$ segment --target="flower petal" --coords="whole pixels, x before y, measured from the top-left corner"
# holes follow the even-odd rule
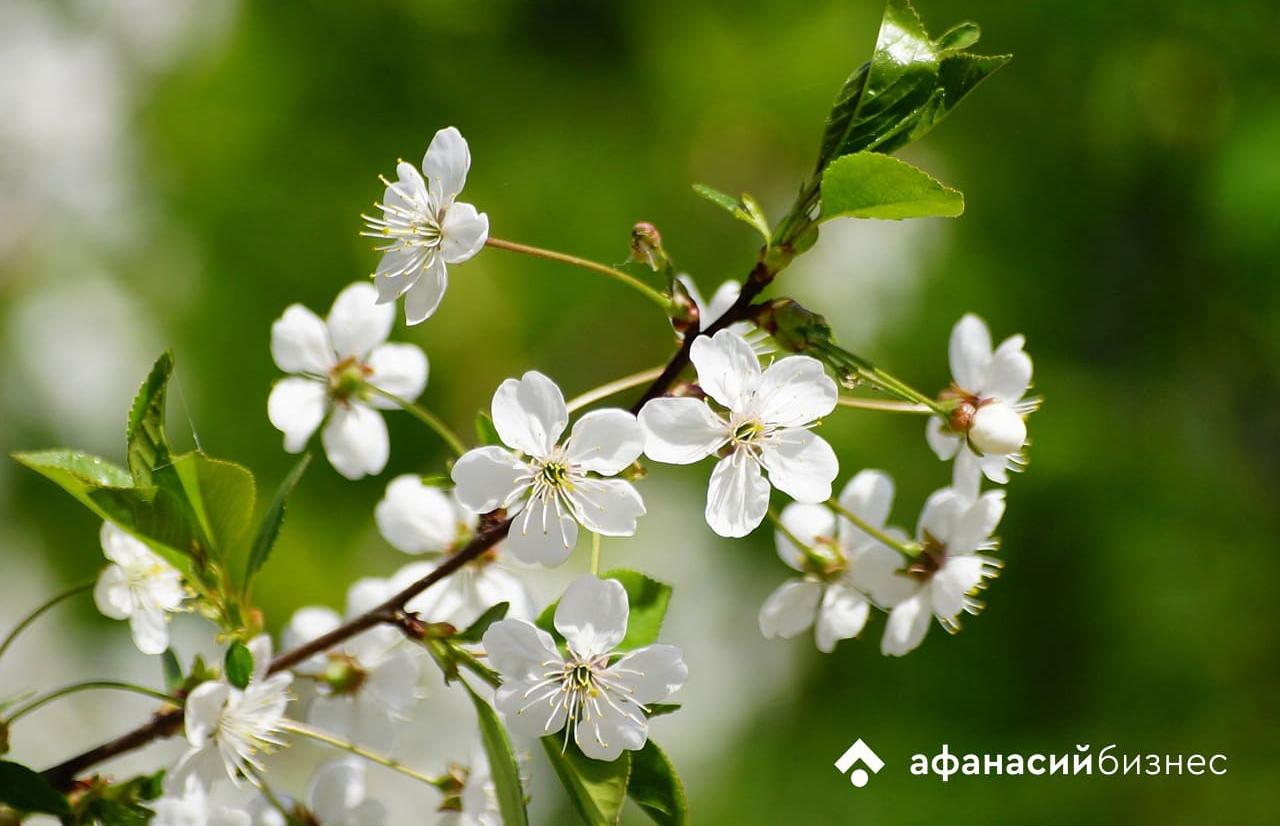
[[[342,823],[348,812],[361,803],[366,798],[365,769],[363,763],[356,757],[346,757],[329,761],[316,769],[308,786],[308,807],[321,823]]]
[[[362,404],[337,405],[322,433],[322,442],[327,456],[332,466],[343,476],[353,480],[380,473],[385,467],[389,453],[389,440],[385,422],[381,414],[373,409]]]
[[[881,646],[882,655],[902,656],[919,646],[928,630],[932,615],[927,602],[927,593],[922,591],[893,607],[886,623],[886,627]]]
[[[435,255],[430,260],[420,276],[404,293],[404,304],[406,323],[414,326],[424,321],[435,313],[442,300],[448,285],[447,268],[442,256]]]
[[[837,457],[828,443],[808,430],[796,428],[777,430],[763,445],[760,460],[769,473],[769,480],[773,486],[802,502],[823,502],[831,497],[831,485],[839,471]]]
[[[372,372],[366,380],[376,387],[409,402],[413,402],[419,397],[426,385],[428,376],[428,359],[417,345],[398,343],[388,343],[377,347],[370,353],[366,363]],[[399,407],[397,403],[375,393],[368,401],[373,407],[384,409],[395,409]]]
[[[986,561],[979,555],[968,554],[950,556],[934,575],[929,584],[930,608],[933,614],[941,618],[952,619],[965,609],[965,596],[982,582],[986,569]]]
[[[461,192],[465,184],[471,161],[467,142],[455,127],[449,126],[436,132],[424,156],[422,167],[434,207],[439,208],[448,204]]]
[[[566,455],[570,463],[605,476],[615,475],[636,461],[644,450],[645,438],[644,431],[635,416],[624,410],[612,408],[588,412],[576,421],[566,445]]]
[[[993,353],[985,383],[981,390],[982,396],[995,398],[1010,404],[1014,404],[1021,399],[1026,392],[1031,382],[1033,368],[1030,356],[1024,352],[1025,338],[1021,335],[1014,335],[1004,340]]]
[[[515,517],[508,535],[507,546],[515,557],[526,564],[539,564],[552,568],[564,562],[576,546],[579,529],[573,516],[557,507],[555,502],[542,498],[530,500],[523,512]]]
[[[629,613],[628,595],[621,583],[612,579],[603,580],[589,574],[578,578],[568,586],[557,607],[554,618],[554,626],[566,640],[572,650],[582,657],[592,657],[610,652],[620,643],[626,633]]]
[[[768,507],[770,486],[763,477],[758,464],[744,451],[740,450],[719,460],[710,478],[705,513],[707,524],[719,535],[732,538],[745,536],[757,527],[763,519]]]
[[[513,681],[537,682],[549,667],[544,664],[551,660],[558,664],[562,659],[551,635],[526,620],[512,619],[503,619],[490,626],[483,635],[482,644],[492,666],[505,677]]]
[[[416,284],[435,254],[419,246],[412,246],[387,250],[380,260],[374,276],[374,284],[378,292],[378,303],[383,304],[393,302]]]
[[[992,356],[992,345],[989,331],[985,323],[977,315],[965,314],[953,328],[949,344],[949,356],[951,372],[954,380],[959,387],[970,392],[977,392],[985,385]]]
[[[248,641],[246,645],[253,659],[253,670],[251,676],[251,682],[261,683],[267,676],[267,672],[273,656],[273,648],[271,638],[268,634],[259,634]],[[281,676],[290,676],[286,674]]]
[[[799,355],[785,357],[775,362],[764,371],[755,394],[754,409],[764,422],[784,427],[801,427],[829,414],[835,408],[838,397],[837,387],[833,379],[827,375],[822,364],[814,358]]]
[[[878,542],[851,553],[845,578],[852,587],[869,595],[876,604],[886,609],[891,608],[908,598],[920,590],[920,583],[903,573],[904,563],[902,555]],[[888,533],[896,538],[906,539],[897,529],[889,529]]]
[[[706,329],[721,318],[724,314],[737,300],[741,291],[741,283],[731,279],[725,281],[717,288],[705,310],[700,316],[702,329]]]
[[[727,438],[728,425],[701,400],[684,397],[654,399],[647,402],[640,412],[638,419],[645,436],[644,452],[651,460],[674,464],[690,464],[712,455]]]
[[[395,477],[387,486],[385,496],[375,507],[375,521],[382,536],[394,547],[403,552],[413,554],[442,553],[450,549],[459,538],[461,521],[451,497],[439,488],[423,484],[421,477],[413,474]]]
[[[570,495],[576,511],[576,515],[587,529],[604,536],[634,536],[638,518],[647,512],[639,494],[631,483],[620,479],[607,479],[587,478],[578,483]]]
[[[927,534],[935,538],[945,544],[949,544],[961,515],[966,507],[967,501],[951,488],[942,488],[931,494],[924,505],[918,523],[917,535],[923,540]]]
[[[403,641],[396,641],[400,644],[385,655],[382,661],[369,672],[368,681],[363,690],[391,710],[401,713],[409,711],[418,701],[417,688],[420,674],[419,663],[414,651]]]
[[[848,481],[839,497],[841,507],[869,523],[872,527],[882,528],[889,516],[894,496],[894,483],[887,473],[877,470],[862,470]],[[839,520],[840,542],[847,549],[860,547],[874,541],[870,536],[843,517]]]
[[[163,653],[168,646],[169,637],[167,616],[163,610],[136,610],[129,618],[131,633],[135,646],[141,653],[148,655],[157,655]]]
[[[942,419],[936,416],[930,416],[926,426],[926,440],[929,446],[940,460],[946,461],[953,458],[962,443],[961,437],[948,431]]]
[[[767,597],[758,614],[759,629],[767,640],[777,637],[788,638],[794,637],[812,625],[823,593],[823,585],[810,579],[794,578],[784,582]]]
[[[610,704],[602,703],[598,713],[582,720],[575,726],[575,740],[584,755],[594,760],[609,761],[616,760],[624,750],[640,750],[647,740],[647,721],[638,708],[632,714],[625,714]]]
[[[271,326],[271,353],[276,365],[285,372],[324,375],[336,361],[325,324],[314,312],[300,304],[292,304]]]
[[[1003,515],[1005,508],[1004,490],[991,490],[982,495],[959,514],[952,534],[948,539],[948,551],[952,554],[966,554],[977,550],[987,542]]]
[[[120,566],[112,564],[106,567],[99,576],[94,589],[94,599],[99,612],[110,619],[119,620],[127,619],[135,609],[134,600],[125,571]]]
[[[420,212],[428,209],[428,191],[425,180],[419,172],[412,164],[401,161],[396,167],[398,181],[387,187],[384,193],[384,204],[398,210]],[[389,220],[405,221],[402,217],[392,215]]]
[[[787,535],[789,533],[802,543],[810,547],[815,546],[821,540],[835,540],[837,524],[835,515],[827,506],[815,504],[791,503],[784,508],[780,516],[781,521],[786,533],[781,530],[775,531],[775,545],[779,556],[785,564],[798,571],[803,571],[805,558],[803,551],[795,545]]]
[[[861,594],[841,583],[834,583],[825,589],[815,625],[815,641],[818,649],[824,653],[831,653],[838,641],[855,637],[860,633],[866,622],[869,615],[870,605]]]
[[[281,633],[281,644],[284,649],[291,649],[311,641],[336,628],[342,623],[337,612],[327,607],[317,606],[308,606],[296,610]],[[327,658],[321,654],[309,658],[301,664],[299,670],[319,671],[325,667]]]
[[[761,377],[761,370],[757,356],[752,348],[739,334],[726,330],[721,330],[711,337],[701,336],[694,341],[689,356],[697,371],[699,386],[712,398],[726,408],[737,411],[744,410],[748,395],[757,387]]]
[[[568,415],[563,395],[558,387],[551,379],[537,371],[528,371],[519,379],[507,379],[499,387],[493,396],[491,408],[494,425],[502,441],[510,447],[539,458],[547,458],[567,425]]]
[[[489,225],[487,214],[478,213],[474,206],[468,203],[458,202],[448,208],[442,227],[443,234],[440,253],[448,264],[455,264],[463,262],[474,256],[484,245],[488,237]]]
[[[495,706],[501,711],[510,730],[520,737],[533,738],[554,734],[564,728],[567,717],[567,706],[562,702],[563,696],[558,686],[538,686],[533,682],[515,680],[503,683],[495,694]]]
[[[378,289],[369,281],[359,281],[351,284],[342,290],[336,298],[327,318],[327,326],[334,349],[340,358],[352,356],[362,359],[376,346],[386,341],[393,325],[395,312],[393,307],[378,302]]]
[[[528,487],[529,467],[508,450],[497,446],[485,446],[470,450],[455,462],[450,475],[456,486],[454,495],[462,505],[478,513],[487,513],[498,507],[510,504],[514,499],[517,492]]]
[[[326,384],[319,381],[302,377],[288,377],[276,382],[268,398],[268,417],[272,425],[284,434],[284,447],[287,452],[294,453],[301,452],[323,420],[329,404]]]
[[[189,743],[194,747],[198,748],[204,745],[216,730],[231,689],[227,683],[219,681],[205,681],[191,691],[184,705],[185,734]]]
[[[637,649],[621,658],[606,671],[617,684],[624,685],[629,689],[627,696],[634,701],[645,705],[663,701],[682,687],[688,679],[688,669],[680,649],[672,645],[654,644]]]

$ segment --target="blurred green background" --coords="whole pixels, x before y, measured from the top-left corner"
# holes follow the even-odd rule
[[[1010,484],[1001,577],[987,594],[988,609],[952,638],[937,629],[905,660],[880,657],[882,618],[827,657],[808,639],[762,642],[754,621],[761,600],[785,575],[766,529],[739,544],[714,538],[699,517],[708,467],[654,470],[642,487],[653,515],[634,541],[607,543],[608,561],[654,571],[677,584],[669,640],[689,647],[692,676],[684,713],[654,728],[685,770],[697,824],[992,822],[996,823],[1273,823],[1279,801],[1277,745],[1280,434],[1280,160],[1280,7],[1273,2],[917,2],[931,32],[971,18],[984,27],[979,51],[1016,57],[906,157],[966,193],[967,214],[953,222],[829,224],[818,247],[773,288],[826,313],[847,343],[923,389],[944,386],[948,328],[966,310],[985,316],[996,337],[1025,332],[1046,407],[1032,419],[1031,470]],[[323,313],[340,288],[376,266],[359,224],[398,156],[417,161],[435,129],[456,124],[470,141],[474,164],[464,198],[489,214],[493,235],[621,264],[633,222],[654,221],[676,260],[706,291],[747,271],[756,251],[752,233],[691,193],[692,182],[756,194],[776,218],[812,163],[827,108],[846,75],[869,55],[881,11],[878,2],[386,2],[323,4],[119,1],[14,4],[1,15],[0,238],[0,446],[6,451],[66,443],[120,458],[126,403],[160,348],[174,347],[182,386],[175,421],[210,453],[249,463],[267,489],[291,464],[264,412],[275,369],[268,352],[269,324],[294,300]],[[536,367],[572,394],[665,360],[674,344],[654,307],[607,279],[490,248],[456,269],[439,315],[395,336],[422,345],[432,362],[424,403],[464,429],[501,379]],[[392,461],[384,476],[350,484],[319,461],[306,478],[258,595],[275,630],[298,605],[340,601],[355,576],[387,574],[406,560],[377,537],[370,512],[392,474],[440,467],[441,446],[406,415],[391,415]],[[0,470],[0,573],[5,624],[44,594],[89,576],[101,564],[94,520],[47,483],[9,463]],[[1131,752],[1228,754],[1227,776],[911,779],[909,755],[945,744],[958,752],[1068,753],[1085,743]],[[910,527],[925,496],[950,478],[925,445],[921,420],[846,409],[822,429],[841,455],[842,480],[864,466],[888,469],[900,483],[893,521]],[[45,673],[86,676],[75,656],[127,635],[82,603],[29,659],[28,673],[0,670],[6,691]],[[15,732],[15,747],[49,762],[140,719],[137,704],[59,739]],[[830,764],[858,736],[890,763],[865,789],[855,790]],[[539,791],[545,823],[565,823],[556,789]]]

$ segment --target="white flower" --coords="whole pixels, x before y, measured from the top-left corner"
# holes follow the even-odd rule
[[[419,660],[400,632],[391,626],[378,626],[358,634],[324,654],[317,654],[294,669],[317,680],[317,693],[307,707],[307,721],[349,740],[382,750],[391,747],[407,714],[418,701]],[[282,645],[293,648],[311,641],[339,626],[342,622],[337,613],[329,608],[315,606],[298,609],[282,633]],[[392,584],[385,579],[365,578],[354,583],[348,591],[346,611],[348,619],[364,613],[382,603],[394,593]]]
[[[508,379],[501,384],[492,400],[492,419],[500,439],[512,450],[493,445],[473,449],[458,460],[452,471],[458,501],[475,512],[486,513],[500,507],[516,515],[506,544],[520,561],[553,566],[563,562],[576,545],[579,524],[598,534],[609,536],[633,536],[637,519],[646,512],[640,495],[628,481],[610,478],[631,465],[643,451],[643,435],[634,416],[620,409],[593,410],[579,418],[565,443],[559,443],[569,420],[561,390],[546,375],[530,370],[520,380]]]
[[[292,823],[315,823],[321,826],[382,826],[386,820],[386,810],[381,802],[367,798],[365,763],[356,757],[345,757],[326,762],[316,769],[308,786],[306,813],[296,820],[290,821],[265,797],[255,798],[249,805],[253,826],[288,826]],[[292,800],[284,797],[280,802],[293,813],[298,813]]]
[[[732,279],[724,281],[716,290],[709,301],[704,300],[695,282],[687,275],[683,274],[677,277],[699,310],[699,329],[706,330],[722,317],[737,300],[741,291],[741,283]],[[732,324],[725,328],[744,336],[756,329],[752,322],[740,321]]]
[[[858,636],[868,619],[870,604],[866,596],[879,581],[873,576],[883,570],[886,563],[892,568],[899,564],[901,556],[824,505],[793,503],[782,510],[781,523],[796,539],[832,560],[825,570],[814,570],[802,552],[781,529],[775,533],[776,549],[783,562],[806,575],[786,581],[767,598],[759,613],[759,627],[766,638],[795,636],[814,625],[817,649],[829,654],[838,641]],[[863,470],[847,483],[839,499],[840,506],[877,529],[882,529],[890,511],[894,493],[893,481],[881,471]],[[891,536],[902,536],[895,528],[886,530]]]
[[[917,533],[924,550],[904,568],[900,562],[881,565],[866,575],[874,581],[871,592],[877,602],[891,609],[881,647],[883,654],[901,656],[916,648],[922,641],[934,616],[950,633],[959,630],[958,616],[961,612],[976,614],[983,606],[973,595],[985,585],[985,580],[996,576],[1001,565],[1000,561],[979,552],[994,550],[998,544],[991,536],[1004,513],[1004,490],[988,491],[975,500],[951,488],[943,488],[930,496],[922,512]]]
[[[567,642],[567,652],[561,655],[551,635],[526,621],[511,619],[497,622],[484,634],[483,643],[491,663],[504,678],[496,696],[496,705],[512,729],[526,737],[544,736],[566,729],[566,740],[571,732],[583,753],[592,759],[613,761],[625,750],[641,750],[648,736],[647,704],[662,702],[685,683],[689,672],[678,648],[668,645],[649,645],[614,658],[611,652],[625,637],[630,607],[625,589],[619,582],[587,575],[573,581],[559,602],[553,624]]]
[[[449,127],[436,132],[422,161],[422,173],[402,160],[397,165],[398,182],[386,182],[381,217],[364,216],[368,228],[363,234],[387,242],[377,248],[384,253],[375,275],[380,303],[392,302],[404,295],[406,320],[413,326],[433,315],[447,288],[447,264],[463,263],[477,253],[485,243],[489,228],[487,214],[478,213],[472,204],[455,201],[465,183],[470,164],[469,146],[456,128]]]
[[[975,315],[967,314],[953,327],[948,350],[954,385],[942,396],[960,401],[949,422],[932,416],[927,424],[926,439],[941,460],[956,459],[955,486],[971,497],[976,496],[981,474],[998,483],[1008,482],[1008,469],[1019,467],[1023,461],[1019,453],[1026,440],[1025,415],[1035,409],[1036,402],[1023,399],[1031,383],[1032,361],[1023,349],[1025,338],[1019,334],[1007,338],[993,351],[990,333],[984,322]]]
[[[284,434],[284,448],[291,453],[299,453],[328,416],[321,438],[327,457],[335,469],[350,480],[381,472],[387,463],[389,448],[387,428],[378,410],[396,408],[397,403],[372,391],[375,387],[406,401],[415,401],[427,382],[428,362],[421,349],[411,344],[385,343],[394,322],[394,308],[376,305],[376,289],[368,283],[357,282],[344,289],[336,298],[326,322],[300,304],[291,305],[272,326],[271,355],[280,369],[293,375],[276,382],[268,401],[269,421]]]
[[[829,444],[808,429],[815,421],[835,409],[838,388],[817,360],[806,356],[790,356],[778,360],[763,371],[750,345],[738,334],[725,329],[712,336],[695,339],[690,353],[703,392],[728,411],[718,415],[707,402],[689,397],[653,399],[640,412],[639,419],[645,433],[645,454],[655,461],[688,465],[724,450],[711,476],[705,513],[707,522],[718,535],[729,537],[743,537],[759,525],[768,508],[770,484],[801,502],[814,503],[828,500],[839,463]],[[770,474],[766,482],[761,469]]]
[[[224,775],[239,787],[242,775],[256,785],[255,773],[263,770],[259,756],[284,745],[279,736],[293,676],[286,672],[266,676],[273,655],[269,637],[262,635],[247,643],[255,664],[249,684],[241,691],[224,680],[203,682],[190,693],[185,704],[185,730],[189,748],[169,774],[166,783],[168,789],[185,789],[188,777],[194,777],[207,788]]]
[[[150,805],[156,815],[150,820],[151,826],[250,826],[252,820],[249,813],[223,806],[214,806],[209,799],[207,791],[196,776],[188,775],[179,793],[168,792]]]
[[[446,801],[461,808],[455,810],[449,809],[442,812],[437,823],[441,826],[502,826],[501,811],[487,756],[482,748],[473,748],[469,769],[450,771],[455,776],[461,776],[461,787],[456,793],[456,800]]]
[[[168,614],[179,610],[186,595],[179,571],[141,542],[109,522],[104,522],[100,531],[100,543],[105,555],[112,563],[99,576],[94,592],[95,601],[100,612],[111,619],[128,620],[135,645],[144,654],[161,654],[168,646]]]

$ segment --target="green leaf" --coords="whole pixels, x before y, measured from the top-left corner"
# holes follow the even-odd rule
[[[236,688],[243,689],[247,686],[252,676],[254,667],[254,659],[252,654],[245,644],[237,640],[232,643],[226,651],[224,663],[226,676],[229,683]]]
[[[509,602],[501,602],[486,609],[469,627],[452,636],[452,640],[459,642],[479,642],[490,625],[504,618],[509,610]]]
[[[489,762],[503,823],[507,826],[520,826],[528,822],[524,793],[520,782],[518,765],[508,736],[494,709],[465,682],[461,681],[470,695],[478,716],[482,741]]]
[[[587,826],[613,826],[619,823],[626,796],[631,767],[631,752],[624,752],[617,760],[610,762],[593,760],[585,756],[571,739],[567,744],[563,737],[554,735],[541,738],[545,752],[576,810]]]
[[[0,760],[0,802],[22,812],[37,812],[63,816],[70,815],[70,808],[65,797],[57,792],[40,774],[21,764]]]
[[[482,411],[477,414],[475,422],[475,431],[477,440],[480,445],[499,445],[503,444],[492,419],[488,413]]]
[[[872,59],[847,79],[830,112],[822,140],[817,168],[820,172],[837,157],[866,150],[888,153],[922,137],[943,120],[976,85],[1009,60],[1008,56],[983,57],[957,51],[977,43],[980,32],[975,24],[965,22],[948,30],[935,41],[930,39],[909,0],[888,0]]]
[[[127,463],[136,487],[149,484],[153,469],[169,463],[169,451],[164,427],[167,384],[172,374],[174,363],[173,353],[167,351],[159,357],[135,397],[131,407],[126,433],[127,445]]]
[[[183,684],[184,678],[181,665],[175,653],[172,648],[167,648],[162,655],[162,663],[164,683],[168,692],[173,693]]]
[[[647,717],[651,719],[655,717],[661,716],[673,713],[679,710],[683,706],[678,703],[651,703],[646,705],[647,713]]]
[[[600,574],[600,579],[617,579],[627,592],[629,607],[628,629],[616,650],[625,651],[645,646],[656,641],[669,603],[672,590],[670,586],[636,571],[617,569]],[[535,624],[552,635],[559,644],[565,640],[554,627],[554,617],[559,599],[546,607],[537,619]]]
[[[821,191],[821,220],[841,217],[870,218],[895,220],[930,216],[957,217],[964,211],[963,195],[958,191],[945,186],[918,168],[892,157],[871,152],[860,152],[839,158],[829,165],[823,175]]]
[[[191,452],[175,458],[171,465],[157,470],[154,477],[158,486],[184,499],[195,527],[203,537],[205,547],[225,556],[244,534],[252,518],[256,496],[256,486],[253,475],[247,468],[232,462],[212,458],[198,452]]]
[[[668,757],[652,740],[648,740],[642,749],[631,753],[632,767],[626,793],[653,821],[661,826],[682,826],[688,822],[688,806],[684,787]]]
[[[311,457],[309,453],[303,455],[286,476],[279,486],[267,510],[261,520],[248,554],[243,581],[246,594],[253,578],[266,562],[279,535],[285,516],[287,500],[298,483],[309,464]]]
[[[697,194],[727,211],[737,219],[755,228],[767,242],[772,236],[766,214],[753,197],[745,193],[738,199],[711,187],[701,184],[694,184],[693,189]]]

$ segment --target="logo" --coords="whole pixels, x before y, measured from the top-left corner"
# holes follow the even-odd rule
[[[834,764],[841,774],[848,773],[852,767],[861,762],[871,769],[871,773],[877,773],[882,769],[884,762],[860,737],[848,748]],[[860,767],[850,773],[850,781],[855,787],[860,788],[864,787],[870,778],[867,770]]]

